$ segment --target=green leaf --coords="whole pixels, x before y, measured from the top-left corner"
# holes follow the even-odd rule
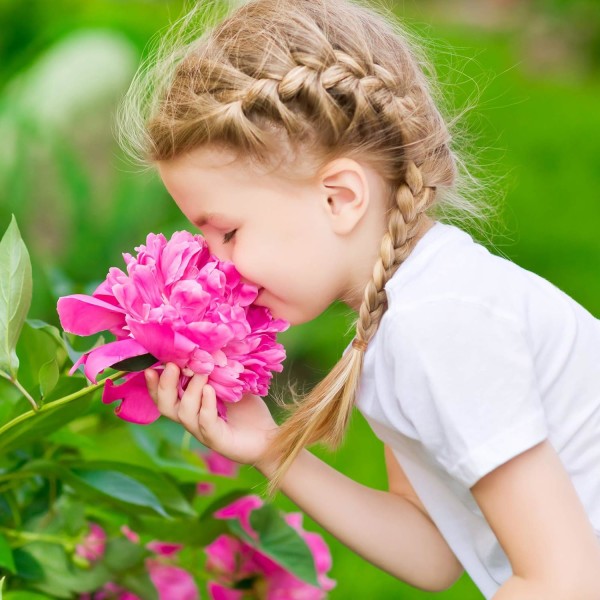
[[[92,404],[97,393],[97,391],[70,402],[53,407],[51,402],[47,401],[43,408],[43,412],[32,413],[12,426],[2,430],[0,434],[0,454],[22,447],[27,443],[42,438],[48,433],[56,430],[64,426],[77,417],[87,412]],[[79,382],[79,390],[86,381],[68,378],[75,382]],[[64,385],[69,388],[69,383]]]
[[[30,258],[26,247],[21,237],[14,214],[11,222],[0,242],[0,369],[16,377],[19,364],[16,352],[16,345],[31,304],[32,292],[32,272]]]
[[[118,538],[109,540],[106,545],[103,561],[111,572],[118,574],[133,569],[136,565],[140,565],[146,557],[153,554],[143,546],[131,542],[127,539],[122,539]]]
[[[159,594],[150,577],[148,572],[144,570],[138,573],[127,573],[120,579],[119,583],[126,589],[131,591],[137,596],[146,600],[159,600]]]
[[[110,368],[122,371],[134,372],[141,371],[157,363],[158,359],[148,352],[147,354],[132,357],[120,361],[110,366]]]
[[[165,517],[170,518],[154,493],[134,479],[121,473],[110,471],[92,471],[80,470],[76,472],[59,463],[43,459],[38,459],[29,462],[22,467],[19,472],[31,472],[45,476],[56,477],[73,488],[81,497],[91,502],[106,500],[118,503],[121,508],[133,507],[150,509]]]
[[[16,351],[20,359],[19,381],[32,396],[40,398],[40,372],[47,363],[54,360],[58,366],[66,359],[66,352],[62,340],[56,337],[48,326],[47,328],[36,326],[36,322],[27,320],[22,330]]]
[[[77,477],[84,481],[90,486],[103,493],[117,499],[134,505],[145,506],[151,508],[161,515],[168,518],[169,516],[154,493],[134,479],[117,471],[100,471],[77,469],[72,471]]]
[[[142,427],[132,424],[127,424],[128,429],[137,446],[144,451],[154,464],[181,482],[195,483],[206,478],[207,472],[203,465],[193,464],[185,458],[181,449],[181,441],[183,428],[179,427],[176,433],[177,437],[173,439],[171,430],[163,426],[168,423],[178,426],[179,424],[169,420],[158,420],[153,423]]]
[[[151,515],[139,515],[132,519],[132,527],[136,530],[141,531],[163,541],[199,547],[203,547],[211,543],[216,537],[229,531],[225,521],[212,518],[197,519],[199,518],[177,518],[170,521]]]
[[[43,364],[39,371],[39,386],[42,397],[46,396],[53,390],[57,383],[59,378],[59,367],[56,358],[52,358],[47,362]]]
[[[99,563],[89,570],[77,569],[72,563],[61,545],[44,542],[32,542],[22,549],[23,554],[27,555],[44,568],[42,577],[29,585],[45,593],[50,594],[52,598],[70,598],[81,593],[93,591],[102,585],[110,579],[110,573],[103,564]]]
[[[14,574],[16,573],[16,568],[13,557],[12,550],[8,541],[0,532],[0,568],[4,568]]]
[[[37,559],[27,552],[26,548],[16,548],[13,553],[18,577],[23,580],[35,582],[44,578],[44,569]]]
[[[276,508],[268,503],[250,513],[250,523],[252,527],[258,534],[258,540],[248,535],[241,525],[238,520],[228,519],[227,523],[232,533],[269,557],[285,569],[299,578],[314,586],[320,587],[318,580],[313,556],[307,544],[297,531],[287,523]]]
[[[47,595],[35,592],[24,590],[13,590],[15,591],[10,591],[4,595],[4,600],[52,600],[52,597]]]
[[[146,488],[156,497],[162,506],[170,511],[184,515],[196,517],[196,513],[177,486],[172,483],[167,477],[151,469],[136,465],[114,461],[92,460],[81,461],[74,460],[67,463],[69,467],[75,471],[83,470],[100,472],[105,471],[118,472],[133,479]]]

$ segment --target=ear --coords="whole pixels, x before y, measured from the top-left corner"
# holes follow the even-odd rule
[[[354,230],[367,210],[369,203],[369,188],[367,176],[363,168],[357,161],[346,158],[340,158],[329,162],[324,168],[320,176],[320,183],[322,187],[323,201],[323,207],[329,217],[333,231],[341,235],[347,234]]]

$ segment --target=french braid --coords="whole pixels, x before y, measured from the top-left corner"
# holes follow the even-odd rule
[[[118,139],[134,159],[151,166],[204,145],[220,145],[258,163],[272,165],[279,156],[281,173],[300,178],[308,177],[339,155],[361,160],[375,168],[388,190],[387,226],[371,278],[365,288],[355,324],[355,341],[329,373],[302,399],[290,389],[293,405],[279,401],[290,413],[271,442],[270,454],[274,467],[267,492],[273,495],[294,458],[303,447],[321,440],[334,449],[340,444],[349,421],[362,368],[364,351],[375,334],[388,305],[384,286],[414,248],[425,214],[440,203],[440,189],[446,192],[442,200],[478,217],[478,206],[450,193],[457,181],[457,153],[449,148],[452,137],[433,97],[439,95],[424,70],[433,71],[423,52],[399,24],[352,0],[250,0],[239,5],[232,13],[197,37],[202,26],[193,26],[194,13],[201,13],[200,4],[174,28],[173,46],[159,46],[153,67],[139,70],[119,111]],[[185,40],[191,27],[192,38]]]

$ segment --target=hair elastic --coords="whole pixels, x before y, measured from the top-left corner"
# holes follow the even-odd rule
[[[361,351],[365,351],[368,347],[368,343],[362,340],[357,339],[359,338],[354,338],[352,342],[352,347]]]

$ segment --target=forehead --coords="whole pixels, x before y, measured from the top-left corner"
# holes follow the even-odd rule
[[[255,164],[236,153],[226,149],[211,147],[202,147],[178,156],[173,159],[156,163],[159,174],[167,190],[183,212],[198,226],[220,220],[216,215],[240,214],[249,211],[254,211],[261,205],[267,206],[275,200],[297,195],[299,182],[290,180],[276,172],[273,168]]]

